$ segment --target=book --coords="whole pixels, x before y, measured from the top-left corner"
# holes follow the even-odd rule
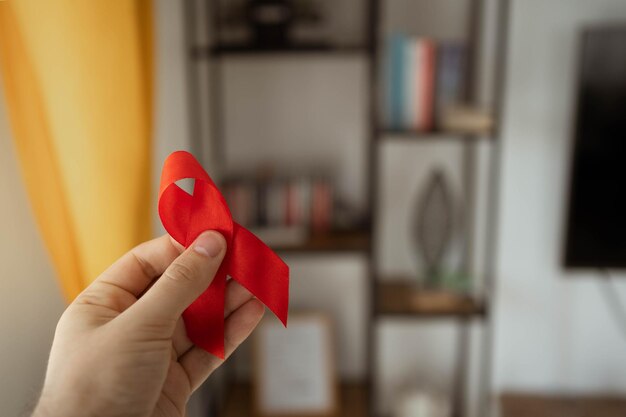
[[[288,207],[286,206],[285,201],[287,198],[286,194],[289,186],[283,180],[279,180],[275,181],[270,181],[267,185],[267,224],[272,227],[285,225],[286,211]]]
[[[299,223],[310,227],[311,222],[312,192],[312,184],[311,178],[306,177],[302,177],[295,180],[296,193],[299,204],[300,209],[299,216]]]
[[[386,105],[385,110],[387,127],[393,130],[414,130],[425,131],[432,130],[434,123],[435,78],[437,61],[436,56],[436,46],[434,41],[428,38],[409,37],[401,34],[395,34],[389,37],[387,58]]]
[[[311,229],[314,233],[321,234],[329,231],[331,226],[331,220],[333,204],[332,201],[332,192],[328,182],[321,180],[313,182],[312,192],[311,217]]]
[[[388,41],[387,72],[387,107],[388,111],[387,118],[387,122],[392,129],[402,129],[404,126],[403,116],[404,112],[405,100],[404,96],[406,88],[405,87],[405,66],[407,38],[402,34],[397,33],[390,36]]]
[[[417,118],[417,129],[423,131],[429,131],[433,129],[434,121],[434,102],[436,54],[435,43],[429,39],[423,39],[419,41],[421,57],[417,75],[420,88],[415,94],[419,94],[417,99],[420,104],[417,108],[418,113]]]
[[[435,45],[433,41],[427,38],[414,38],[410,49],[414,52],[413,65],[409,67],[410,74],[409,78],[413,80],[409,93],[412,98],[406,101],[414,103],[412,107],[408,110],[412,115],[404,128],[408,129],[422,131],[428,131],[432,129],[433,123],[435,56]]]
[[[447,108],[461,104],[465,101],[467,53],[466,46],[460,42],[446,42],[440,44],[438,48],[437,61],[436,90],[436,99],[437,123],[441,124],[441,117]]]
[[[284,215],[285,213],[284,221],[285,226],[292,226],[298,224],[298,212],[299,208],[298,201],[298,191],[296,186],[291,182],[287,182],[285,185],[285,198],[284,202],[285,208]]]
[[[419,74],[423,58],[421,41],[416,38],[411,38],[406,40],[404,47],[404,58],[403,62],[406,67],[403,75],[405,78],[403,83],[404,95],[403,115],[401,129],[419,129],[419,116],[422,110],[421,109],[422,104],[420,99],[422,87],[421,78]]]
[[[293,243],[300,240],[303,232],[325,233],[331,230],[334,223],[333,214],[334,200],[332,183],[326,177],[299,176],[283,178],[269,177],[265,176],[253,178],[234,178],[226,181],[222,187],[224,196],[230,208],[234,220],[251,230],[257,231],[274,241],[281,241],[280,237],[283,233],[286,241]]]

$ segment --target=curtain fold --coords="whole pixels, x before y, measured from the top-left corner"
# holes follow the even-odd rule
[[[34,0],[0,1],[0,68],[12,131],[24,181],[36,220],[58,275],[64,295],[70,301],[108,265],[132,246],[150,237],[150,176],[153,84],[152,6],[149,0],[119,0],[100,2],[60,0],[49,2]]]

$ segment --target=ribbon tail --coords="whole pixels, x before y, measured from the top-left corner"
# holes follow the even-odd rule
[[[224,338],[224,311],[226,280],[226,271],[224,263],[219,269],[210,286],[187,308],[183,314],[183,318],[188,336],[193,343],[221,359],[225,359]]]
[[[238,224],[234,222],[233,235],[233,243],[230,249],[230,268],[228,272],[231,277],[237,281],[268,307],[285,326],[287,326],[289,290],[289,268],[280,257],[252,233]]]

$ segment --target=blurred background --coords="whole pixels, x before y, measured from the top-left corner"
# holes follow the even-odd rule
[[[626,3],[622,0],[162,0],[93,4],[64,1],[52,6],[9,0],[0,3],[0,231],[0,402],[7,415],[28,415],[41,387],[54,327],[67,302],[112,261],[139,241],[164,232],[155,209],[161,165],[170,151],[189,149],[219,184],[235,218],[272,246],[291,267],[290,328],[283,330],[269,313],[255,335],[193,397],[188,416],[388,416],[392,417],[626,415],[626,226],[624,186],[626,149]]]

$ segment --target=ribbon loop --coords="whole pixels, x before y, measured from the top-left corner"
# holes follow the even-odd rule
[[[177,151],[168,156],[164,164],[161,178],[158,207],[160,217],[163,225],[170,235],[183,246],[188,247],[201,232],[208,230],[215,230],[223,234],[227,243],[227,253],[211,285],[196,301],[189,306],[183,315],[187,332],[192,342],[220,358],[224,359],[224,302],[227,274],[236,280],[269,308],[286,326],[288,313],[289,269],[279,256],[247,229],[234,222],[227,204],[220,191],[210,177],[198,162],[189,152]],[[175,183],[188,177],[195,180],[193,195],[188,194]]]

